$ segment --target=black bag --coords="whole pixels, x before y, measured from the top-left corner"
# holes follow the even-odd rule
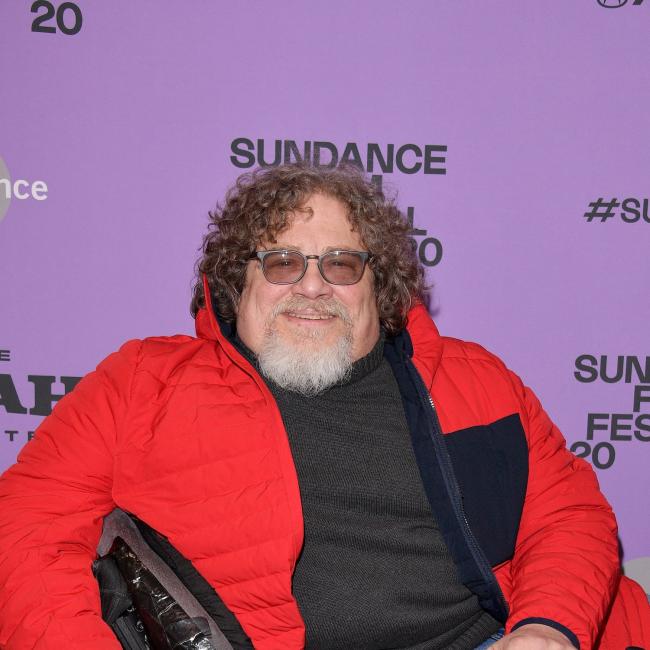
[[[146,568],[126,542],[120,537],[116,537],[109,553],[93,563],[93,571],[99,582],[103,618],[111,627],[125,650],[214,650],[211,640],[210,628],[207,620],[199,617],[191,618],[161,584],[150,570]]]
[[[234,614],[227,607],[215,590],[196,569],[165,537],[136,517],[116,508],[104,518],[102,534],[97,549],[99,558],[93,566],[100,587],[103,619],[111,626],[125,650],[168,650],[172,648],[180,650],[253,650],[253,645]],[[170,616],[161,616],[156,613],[163,603],[165,607],[171,604]]]
[[[101,603],[102,617],[111,628],[125,650],[151,650],[144,629],[144,627],[136,612],[125,580],[121,574],[114,559],[110,554],[93,562],[92,569],[99,585]]]

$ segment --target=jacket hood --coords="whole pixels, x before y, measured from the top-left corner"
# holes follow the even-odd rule
[[[211,340],[215,340],[222,344],[228,333],[224,333],[221,328],[220,324],[217,320],[216,313],[213,307],[211,294],[206,274],[202,274],[202,280],[204,292],[204,299],[205,305],[198,311],[195,320],[196,337]]]

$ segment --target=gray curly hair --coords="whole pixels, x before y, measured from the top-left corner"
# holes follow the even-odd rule
[[[275,242],[277,235],[289,227],[292,214],[301,210],[311,195],[320,193],[339,200],[347,209],[350,223],[372,255],[369,264],[373,272],[377,304],[381,323],[388,333],[395,334],[405,327],[407,312],[414,301],[426,302],[423,270],[417,258],[409,224],[397,208],[393,199],[387,199],[381,189],[367,179],[359,169],[349,166],[333,168],[310,166],[300,163],[260,169],[241,175],[226,195],[224,203],[211,212],[209,228],[201,246],[202,254],[196,265],[197,276],[193,288],[191,314],[195,317],[199,309],[206,305],[201,275],[206,274],[216,314],[227,322],[235,322],[239,300],[244,286],[248,260],[262,240]]]

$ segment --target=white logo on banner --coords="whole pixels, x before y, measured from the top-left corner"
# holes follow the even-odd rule
[[[33,199],[37,201],[45,201],[48,197],[48,187],[45,181],[37,180],[33,182],[23,179],[18,179],[12,181],[6,164],[0,156],[0,222],[3,220],[7,213],[12,198],[19,200]]]

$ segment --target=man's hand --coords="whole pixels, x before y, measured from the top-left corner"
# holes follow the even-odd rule
[[[565,635],[549,626],[540,624],[528,624],[505,636],[491,647],[495,650],[567,650],[575,648]]]

